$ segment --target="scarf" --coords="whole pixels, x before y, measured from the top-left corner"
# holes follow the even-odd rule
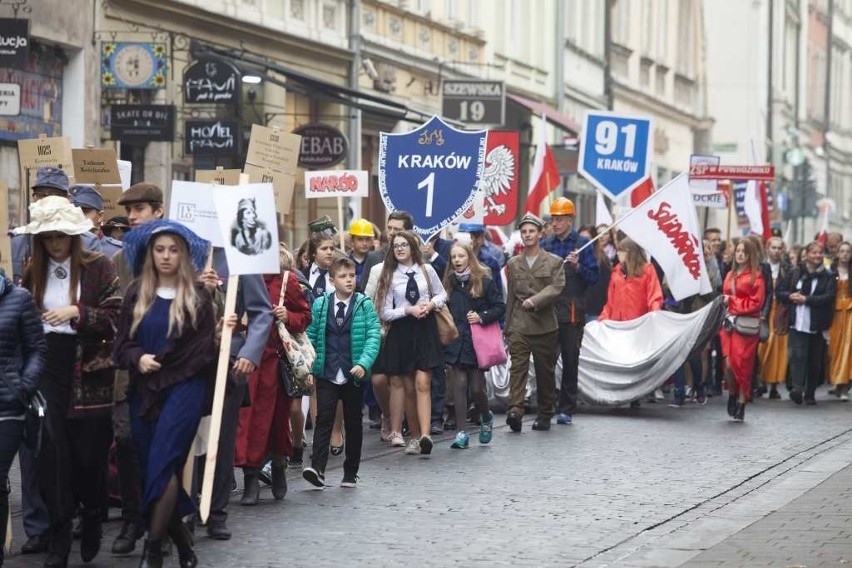
[[[461,282],[465,282],[469,281],[471,275],[471,271],[469,265],[464,271],[460,272],[454,271],[455,277]]]

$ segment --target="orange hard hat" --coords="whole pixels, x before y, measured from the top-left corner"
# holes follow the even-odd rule
[[[549,212],[551,216],[566,215],[575,215],[575,207],[572,201],[564,197],[559,197],[551,203]]]

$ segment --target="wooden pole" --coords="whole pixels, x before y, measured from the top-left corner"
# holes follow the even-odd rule
[[[4,544],[5,554],[7,558],[11,555],[12,549],[12,526],[11,507],[8,507],[7,514],[6,525],[7,523],[6,532],[6,536]]]
[[[201,494],[200,513],[202,522],[206,523],[210,513],[218,447],[228,372],[230,364],[230,350],[233,328],[223,325],[211,417],[205,468]],[[235,312],[237,295],[238,275],[229,275],[227,285],[224,313],[226,318]]]
[[[733,210],[735,206],[735,199],[734,186],[732,181],[729,186],[728,203],[727,228],[726,243],[726,250],[730,249],[731,245],[732,220]]]
[[[345,233],[344,221],[343,206],[343,197],[337,197],[338,222],[339,238],[339,246],[341,250],[345,253],[344,235]]]

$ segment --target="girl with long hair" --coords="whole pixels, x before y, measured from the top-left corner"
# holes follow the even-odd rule
[[[722,352],[729,393],[728,414],[737,421],[743,421],[745,408],[750,399],[752,377],[759,338],[758,334],[746,335],[737,330],[736,317],[758,318],[765,299],[765,285],[760,266],[761,256],[755,243],[749,239],[741,239],[736,245],[731,262],[731,268],[723,283],[723,301],[727,309],[726,323],[720,333]]]
[[[442,308],[446,300],[446,293],[438,275],[430,265],[423,262],[418,236],[408,231],[401,231],[392,238],[379,279],[376,305],[380,307],[380,318],[390,325],[380,357],[383,359],[382,367],[390,377],[391,445],[398,445],[401,440],[403,406],[411,433],[405,453],[429,455],[433,445],[430,435],[431,403],[430,386],[432,370],[444,363],[434,310]]]
[[[659,280],[652,264],[648,261],[644,251],[636,242],[629,238],[620,239],[617,248],[617,256],[619,263],[612,271],[607,294],[607,302],[600,314],[599,320],[625,321],[638,318],[651,311],[661,310],[663,303],[663,295]]]
[[[195,505],[180,483],[182,467],[194,440],[201,417],[212,393],[216,356],[216,324],[212,297],[205,286],[196,276],[203,266],[210,244],[182,225],[170,221],[156,220],[140,226],[125,237],[124,254],[136,277],[124,299],[118,324],[115,357],[117,364],[129,371],[131,428],[138,453],[143,480],[142,493],[143,522],[147,525],[147,537],[140,567],[162,567],[162,539],[167,533],[178,549],[179,563],[182,568],[195,567],[198,561],[192,547],[193,538],[180,519],[195,512]]]
[[[485,369],[479,368],[471,331],[472,326],[489,324],[500,320],[505,315],[505,303],[488,268],[481,264],[469,244],[455,243],[449,251],[450,263],[444,278],[444,287],[448,296],[447,303],[459,333],[459,338],[444,347],[445,363],[450,366],[451,383],[454,389],[456,435],[451,448],[462,449],[469,447],[469,437],[464,427],[467,416],[468,384],[480,419],[479,441],[482,445],[491,442],[493,426],[493,415],[490,411],[485,386]]]
[[[89,231],[93,224],[63,196],[47,196],[29,205],[31,223],[15,231],[33,235],[32,260],[23,277],[22,286],[29,290],[40,312],[47,350],[44,368],[39,381],[41,390],[47,402],[46,421],[49,432],[38,459],[41,489],[50,518],[49,553],[44,566],[66,566],[72,543],[71,530],[72,518],[79,507],[81,518],[81,559],[87,563],[98,555],[102,535],[103,497],[106,493],[108,451],[111,441],[111,415],[114,369],[111,356],[115,321],[121,301],[118,282],[112,262],[104,255],[83,249],[81,235]]]
[[[304,416],[302,410],[302,395],[289,397],[282,386],[278,373],[279,354],[282,344],[277,326],[272,326],[258,369],[248,377],[251,405],[240,410],[235,459],[235,466],[243,468],[245,484],[241,505],[256,505],[259,498],[259,471],[268,455],[272,458],[269,476],[273,497],[277,500],[283,499],[287,491],[286,474],[287,457],[301,465],[304,435]],[[294,259],[284,243],[279,243],[280,273],[263,275],[276,320],[282,322],[291,334],[301,333],[305,331],[311,320],[310,308],[297,278],[293,271]]]
[[[835,395],[845,402],[849,400],[849,386],[852,379],[852,289],[850,289],[850,264],[852,264],[852,243],[845,241],[840,244],[832,268],[837,284],[837,289],[834,307],[834,314],[829,332],[829,356],[830,360],[829,381],[835,388]]]
[[[597,234],[603,233],[600,239],[596,242],[600,243],[600,247],[605,255],[609,260],[611,265],[617,263],[617,250],[618,240],[616,234],[616,230],[613,228],[610,229],[607,225],[601,224],[596,227],[595,230]]]

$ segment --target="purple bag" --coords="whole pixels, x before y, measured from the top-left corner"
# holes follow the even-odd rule
[[[503,334],[498,322],[493,322],[487,325],[475,324],[470,325],[472,341],[478,364],[480,369],[488,369],[493,366],[506,363],[508,359],[503,339]]]

